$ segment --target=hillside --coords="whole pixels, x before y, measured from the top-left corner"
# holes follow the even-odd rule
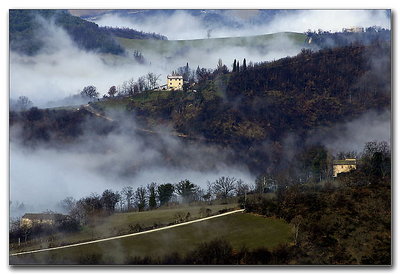
[[[217,71],[207,74],[194,88],[199,92],[152,92],[134,95],[126,108],[136,114],[138,119],[149,125],[168,124],[178,132],[194,137],[201,136],[210,141],[234,147],[235,151],[243,151],[244,162],[252,161],[252,168],[262,168],[275,162],[277,168],[282,165],[283,142],[288,135],[294,135],[299,138],[296,144],[300,149],[304,148],[306,140],[317,130],[326,130],[339,123],[355,119],[370,111],[384,112],[390,109],[391,99],[390,47],[387,43],[368,46],[352,46],[315,52],[305,50],[297,56],[258,64],[239,72],[221,73]],[[267,150],[262,148],[265,142],[271,142],[274,148]],[[100,108],[104,105],[107,109],[107,101],[97,103]],[[376,60],[380,60],[377,68]]]
[[[304,46],[307,36],[300,33],[284,32],[286,33],[279,33],[253,36],[243,37],[216,38],[188,40],[151,40],[153,41],[135,39],[117,38],[120,43],[127,51],[138,50],[144,54],[152,54],[156,53],[165,56],[163,57],[173,56],[177,54],[182,53],[190,49],[201,49],[206,52],[221,49],[225,47],[241,47],[256,50],[266,51],[270,50],[279,43],[280,43],[283,48],[291,46],[292,44]]]
[[[297,136],[296,145],[299,151],[306,149],[306,140],[317,130],[327,130],[335,125],[358,117],[372,110],[382,113],[390,109],[391,99],[390,78],[390,48],[386,43],[368,46],[353,46],[335,49],[328,49],[317,52],[305,51],[294,57],[281,59],[273,62],[260,63],[239,72],[222,72],[217,71],[206,73],[194,88],[197,92],[152,91],[134,94],[130,97],[119,97],[102,100],[92,105],[100,111],[121,110],[134,115],[140,127],[150,129],[161,125],[171,127],[175,132],[188,136],[190,140],[204,141],[228,147],[240,155],[240,161],[256,172],[263,172],[266,166],[271,165],[278,169],[285,167],[282,156],[284,152],[283,145],[288,134]],[[72,113],[48,110],[44,111],[39,110],[42,114],[33,119],[28,117],[35,113],[10,113],[10,126],[29,121],[30,127],[24,127],[23,136],[24,142],[35,143],[40,140],[51,140],[50,136],[58,136],[59,140],[72,140],[83,133],[82,124],[85,113]],[[118,118],[112,126],[107,123],[97,123],[94,132],[106,134],[118,124]],[[66,122],[59,118],[64,115],[81,122],[74,124],[58,125]],[[267,141],[271,143],[269,149],[262,148]],[[376,59],[380,59],[379,70],[376,66]],[[291,168],[298,168],[291,162]],[[158,41],[162,43],[170,41]],[[72,130],[66,130],[69,126]]]
[[[143,235],[94,244],[83,247],[74,247],[65,249],[39,253],[30,255],[23,255],[11,258],[12,264],[18,264],[21,259],[23,263],[44,264],[138,264],[139,260],[148,258],[151,260],[155,260],[175,254],[174,256],[186,256],[191,252],[195,251],[198,246],[216,239],[223,239],[229,242],[235,250],[239,250],[245,247],[250,250],[255,250],[263,248],[274,249],[280,244],[288,243],[291,239],[291,226],[279,219],[267,218],[251,214],[235,213],[235,214],[189,225]],[[115,250],[111,253],[109,252],[103,253],[102,250]]]
[[[45,10],[11,9],[9,15],[9,25],[10,49],[17,52],[32,55],[36,54],[44,46],[43,38],[50,35],[47,25],[54,22],[55,25],[63,28],[69,35],[78,47],[87,50],[97,51],[101,53],[107,53],[119,55],[125,52],[124,50],[115,39],[116,36],[127,37],[141,39],[166,39],[166,37],[152,33],[152,34],[125,28],[126,29],[100,27],[96,24],[72,15],[67,10]]]

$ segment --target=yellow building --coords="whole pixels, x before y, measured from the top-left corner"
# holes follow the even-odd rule
[[[356,159],[352,158],[347,158],[344,160],[334,160],[333,163],[333,177],[338,177],[336,176],[340,173],[350,172],[349,171],[356,169]]]
[[[167,78],[167,89],[170,90],[182,90],[183,88],[183,76],[177,75],[171,75],[173,76],[168,75]]]

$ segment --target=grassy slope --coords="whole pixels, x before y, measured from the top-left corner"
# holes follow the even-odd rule
[[[154,225],[167,225],[175,221],[176,214],[181,213],[185,216],[189,211],[190,215],[190,219],[196,219],[201,218],[200,210],[202,207],[211,209],[211,215],[217,214],[219,210],[237,208],[238,203],[231,203],[222,205],[218,204],[212,205],[190,206],[178,206],[174,208],[160,209],[150,211],[123,213],[117,213],[108,217],[100,218],[94,221],[93,225],[89,226],[84,226],[80,232],[66,235],[59,234],[54,237],[53,246],[58,246],[73,243],[86,241],[113,236],[126,234],[135,232],[131,230],[130,225],[133,227],[137,224],[144,228],[152,227]],[[21,251],[32,250],[50,247],[46,241],[50,237],[44,237],[43,242],[39,243],[32,243],[28,246],[11,250],[12,253]]]
[[[181,51],[183,51],[189,48],[195,48],[209,49],[211,50],[216,48],[229,46],[246,47],[267,47],[276,41],[281,41],[278,39],[288,39],[297,44],[304,44],[306,37],[303,33],[283,32],[282,33],[278,33],[262,35],[243,37],[216,38],[206,39],[184,40],[143,40],[120,38],[116,38],[125,49],[136,49],[145,54],[149,52],[155,52],[163,55],[167,57]]]
[[[176,252],[182,254],[192,250],[198,244],[212,240],[216,238],[223,238],[230,242],[235,249],[239,249],[244,246],[251,249],[263,247],[273,248],[282,243],[290,241],[291,237],[291,230],[290,225],[279,219],[265,218],[257,215],[238,213],[235,214],[172,229],[143,235],[72,248],[21,256],[17,258],[11,258],[11,263],[18,263],[18,260],[33,259],[37,263],[79,263],[81,258],[87,258],[96,254],[109,263],[123,264],[127,258],[131,258],[135,256],[150,256],[155,258]]]

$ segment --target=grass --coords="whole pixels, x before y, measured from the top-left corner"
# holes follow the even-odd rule
[[[217,238],[228,240],[235,250],[244,247],[251,249],[265,247],[271,249],[280,244],[289,242],[291,239],[291,229],[290,225],[279,219],[269,218],[251,214],[239,213],[234,214],[206,221],[148,234],[110,241],[83,246],[74,247],[65,249],[20,256],[16,257],[11,257],[11,263],[17,263],[26,260],[36,263],[53,263],[51,264],[64,263],[81,262],[82,258],[99,257],[107,263],[124,264],[127,259],[137,256],[141,257],[148,256],[155,258],[170,254],[174,252],[183,255],[192,250],[199,244],[203,242],[207,242]]]
[[[230,204],[197,205],[195,206],[177,206],[173,208],[158,209],[156,210],[139,212],[117,213],[107,217],[101,217],[94,219],[92,224],[84,226],[82,230],[76,233],[64,234],[57,234],[52,236],[52,242],[50,246],[47,241],[49,237],[45,237],[20,248],[13,249],[11,253],[44,248],[86,241],[120,235],[132,233],[137,231],[132,230],[136,225],[140,225],[143,228],[147,228],[155,226],[164,226],[174,222],[177,218],[178,214],[185,216],[189,213],[191,220],[203,217],[199,210],[202,208],[209,208],[212,215],[216,214],[219,210],[237,208],[238,203],[232,203]]]
[[[144,54],[153,53],[157,53],[167,57],[176,55],[177,52],[184,52],[189,49],[196,49],[211,50],[228,46],[235,47],[241,47],[256,48],[263,47],[267,48],[280,39],[287,42],[287,39],[297,44],[304,44],[307,36],[301,33],[287,32],[278,33],[261,35],[242,37],[215,38],[207,39],[181,40],[144,40],[121,38],[117,38],[120,44],[127,49],[138,50]]]

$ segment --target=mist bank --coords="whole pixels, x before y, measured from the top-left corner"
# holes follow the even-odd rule
[[[382,111],[370,111],[363,114],[357,118],[343,123],[339,123],[330,128],[326,128],[310,134],[309,143],[321,143],[330,151],[334,154],[342,152],[355,152],[360,155],[366,143],[371,141],[391,143],[391,113],[389,109]]]
[[[229,149],[214,145],[208,145],[183,141],[171,135],[167,128],[158,128],[159,134],[148,135],[135,131],[135,121],[130,118],[125,117],[125,122],[120,115],[119,125],[107,133],[94,133],[93,128],[98,123],[103,123],[89,118],[82,124],[84,131],[71,142],[62,142],[60,138],[55,137],[53,141],[43,142],[39,142],[34,145],[28,145],[21,142],[21,131],[17,124],[11,127],[10,158],[10,201],[14,202],[11,208],[11,215],[15,217],[27,212],[39,212],[47,210],[59,210],[58,203],[66,197],[73,197],[77,199],[95,193],[101,193],[106,189],[119,191],[126,186],[131,186],[135,188],[155,182],[159,184],[168,183],[174,184],[182,180],[187,179],[205,189],[208,182],[212,182],[222,176],[228,176],[240,179],[249,184],[254,183],[255,175],[250,172],[246,165],[234,156],[234,152]],[[19,206],[23,203],[24,207]]]
[[[66,102],[61,100],[78,93],[86,86],[92,85],[96,87],[101,96],[106,93],[111,86],[117,86],[130,79],[136,79],[150,72],[160,75],[158,84],[165,84],[167,75],[177,68],[188,64],[193,70],[198,67],[215,68],[220,58],[230,68],[233,60],[246,58],[248,62],[268,61],[297,54],[302,49],[302,44],[284,37],[277,37],[267,41],[268,49],[250,47],[251,42],[244,45],[237,45],[230,42],[222,42],[210,43],[207,48],[191,46],[168,48],[168,54],[159,47],[159,40],[141,40],[150,43],[143,48],[139,41],[130,46],[125,55],[114,55],[85,50],[78,46],[68,33],[62,28],[49,19],[42,18],[38,21],[43,31],[38,33],[36,37],[43,46],[36,55],[25,55],[10,51],[10,97],[15,100],[21,96],[27,96],[37,107],[49,107],[60,106]],[[144,62],[138,62],[132,54],[136,50],[143,50]]]
[[[178,40],[211,38],[234,37],[265,34],[280,32],[303,32],[320,29],[332,31],[340,31],[344,28],[356,26],[367,27],[376,25],[387,29],[391,29],[390,10],[135,10],[135,12],[129,12],[122,10],[114,10],[86,18],[101,26],[126,27],[143,30],[143,31],[160,33],[167,36],[171,40]]]
[[[380,46],[374,51],[365,51],[361,46],[317,53],[301,51],[302,46],[284,38],[270,40],[268,49],[244,47],[227,43],[210,44],[210,48],[190,46],[179,50],[168,49],[168,55],[155,43],[144,52],[144,62],[139,63],[129,52],[126,56],[107,55],[80,49],[63,29],[47,21],[48,36],[42,37],[45,47],[35,56],[20,55],[14,52],[10,53],[10,97],[28,96],[36,106],[47,107],[49,101],[57,102],[51,106],[66,104],[62,99],[78,93],[86,86],[95,85],[102,96],[110,87],[152,72],[160,75],[160,85],[171,71],[188,63],[191,69],[202,67],[215,68],[220,58],[229,68],[234,59],[242,62],[245,57],[248,63],[247,70],[207,73],[196,94],[184,93],[182,97],[176,97],[174,93],[157,97],[157,100],[132,101],[127,116],[119,117],[117,126],[72,108],[61,110],[32,110],[21,125],[12,124],[10,130],[10,200],[17,205],[22,202],[26,205],[24,211],[40,211],[56,208],[56,203],[68,196],[78,198],[107,189],[119,190],[127,184],[135,187],[153,182],[160,183],[175,183],[185,178],[202,187],[221,176],[232,176],[252,185],[258,173],[250,170],[252,166],[269,173],[298,164],[295,157],[309,144],[322,144],[333,152],[360,149],[366,141],[390,139],[390,112],[374,110],[387,107],[390,103],[390,46]],[[169,128],[157,128],[158,135],[153,136],[137,133],[135,114],[139,113],[152,124],[156,122],[168,123]],[[215,143],[187,142],[173,136],[172,128],[187,134],[210,139]],[[287,58],[254,66],[250,62],[273,60],[296,54],[296,59]],[[238,146],[221,146],[222,141],[234,143]],[[36,141],[33,145],[23,143],[24,139]],[[135,50],[140,44],[133,44],[130,50]]]

